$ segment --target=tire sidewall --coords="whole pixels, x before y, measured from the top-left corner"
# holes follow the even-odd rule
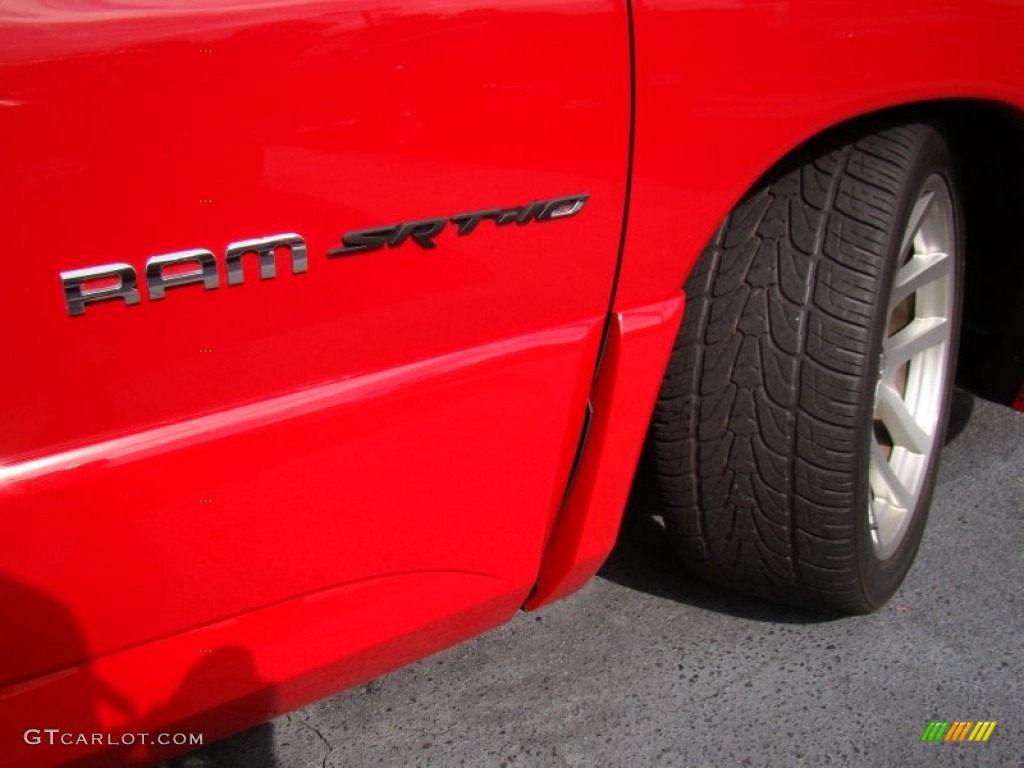
[[[872,609],[880,607],[895,593],[909,570],[922,539],[937,475],[954,386],[957,346],[959,333],[963,267],[963,220],[957,180],[949,149],[938,131],[930,127],[917,147],[894,217],[885,250],[884,264],[871,333],[871,350],[860,402],[864,404],[859,424],[857,439],[862,449],[858,452],[857,485],[854,510],[857,561],[865,603]],[[888,303],[899,264],[901,243],[913,208],[927,179],[936,174],[943,178],[949,190],[953,205],[955,258],[953,266],[954,292],[950,322],[952,323],[942,401],[937,422],[936,443],[908,529],[896,550],[887,558],[879,559],[876,554],[869,524],[869,472],[876,386],[879,374],[881,352],[888,325]]]

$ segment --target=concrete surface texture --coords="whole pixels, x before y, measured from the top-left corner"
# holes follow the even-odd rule
[[[646,487],[638,482],[617,549],[598,577],[577,595],[534,614],[521,613],[507,626],[377,680],[175,761],[178,766],[422,766],[1024,765],[1024,622],[1020,592],[1024,577],[1024,416],[958,392],[931,520],[919,557],[903,588],[882,611],[867,617],[828,619],[742,597],[686,577],[661,534]],[[920,743],[930,720],[998,720],[988,743]]]

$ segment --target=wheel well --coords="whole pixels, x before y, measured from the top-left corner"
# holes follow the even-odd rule
[[[803,142],[780,159],[753,184],[747,194],[792,169],[833,132],[870,132],[886,125],[924,121],[937,124],[948,139],[961,184],[964,203],[966,246],[964,303],[956,384],[986,399],[1010,405],[1024,381],[1024,247],[1014,227],[1019,217],[1024,218],[1024,113],[990,102],[960,100],[925,103],[877,112],[842,123]],[[649,435],[638,470],[641,480],[633,489],[652,486],[655,472]]]
[[[1021,114],[998,106],[981,103],[955,103],[941,105],[940,115],[958,163],[965,201],[966,243],[964,310],[958,365],[958,383],[984,398],[1010,404],[1024,381],[1024,254],[1015,225],[1024,214],[1024,121]]]

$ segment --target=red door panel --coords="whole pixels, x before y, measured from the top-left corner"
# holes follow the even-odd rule
[[[8,332],[0,394],[0,568],[5,582],[45,594],[63,608],[82,633],[82,644],[20,634],[0,665],[0,679],[15,682],[325,589],[366,583],[393,602],[378,636],[394,639],[447,616],[444,600],[423,611],[422,584],[435,582],[506,610],[526,597],[571,465],[612,283],[623,210],[629,122],[629,58],[625,7],[621,2],[383,3],[283,2],[18,3],[0,10],[0,139],[5,167],[0,204],[7,227],[0,311]],[[345,232],[580,195],[590,196],[574,216],[500,226],[488,217],[463,236],[449,219],[428,249],[416,242],[333,258]],[[110,263],[128,264],[138,274],[140,301],[99,300],[70,316],[59,273]],[[231,243],[287,233],[300,235],[308,250],[308,268],[293,273],[287,249],[278,249],[275,278],[261,280],[255,254],[243,256],[244,281],[229,286],[224,254]],[[149,257],[205,249],[216,262],[216,280],[168,287],[157,299],[145,285]],[[14,586],[0,595],[8,610],[17,608]]]

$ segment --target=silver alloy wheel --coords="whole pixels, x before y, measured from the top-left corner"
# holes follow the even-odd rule
[[[925,480],[941,446],[936,445],[951,355],[951,333],[955,300],[956,229],[951,192],[942,176],[934,174],[927,178],[912,211],[902,239],[901,255],[888,306],[886,335],[880,360],[879,375],[874,401],[874,424],[869,467],[869,523],[876,556],[881,560],[890,557],[902,542],[921,501]]]

